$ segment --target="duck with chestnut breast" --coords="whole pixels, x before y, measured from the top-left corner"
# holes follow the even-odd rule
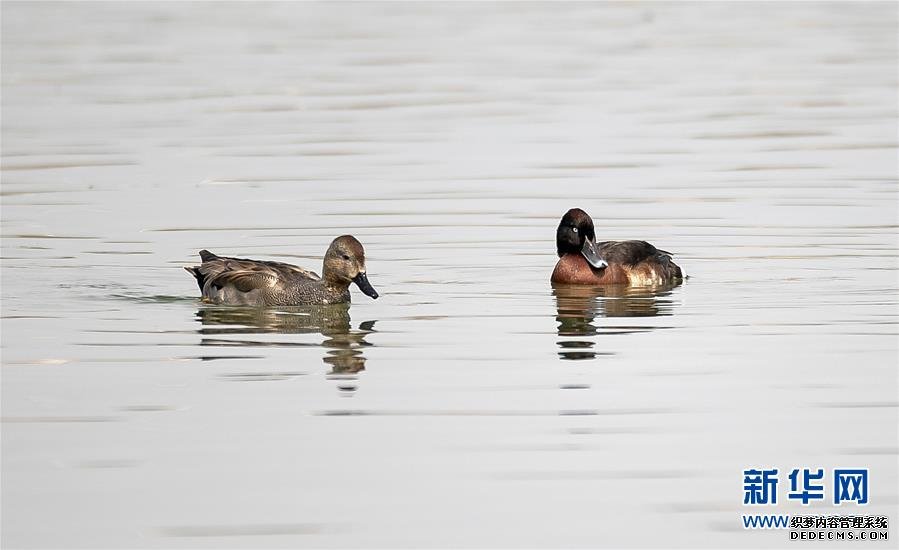
[[[649,286],[677,283],[683,280],[682,270],[672,260],[672,254],[658,249],[648,242],[635,240],[596,242],[594,225],[590,215],[578,208],[573,208],[563,216],[557,229],[556,242],[559,259],[551,276],[552,283],[585,285],[628,284],[638,286]]]
[[[204,301],[217,304],[255,306],[297,306],[347,303],[351,301],[349,285],[354,282],[363,293],[374,299],[379,296],[367,279],[364,250],[360,242],[351,235],[343,235],[333,240],[324,257],[321,277],[309,270],[290,264],[219,256],[206,250],[199,251],[202,262],[200,266],[185,267],[196,279]]]

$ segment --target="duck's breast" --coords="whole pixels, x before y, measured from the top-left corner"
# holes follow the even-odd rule
[[[598,285],[609,284],[628,284],[627,274],[619,264],[611,264],[606,268],[599,270],[592,268],[580,254],[565,254],[557,263],[551,277],[551,281],[555,283],[568,284]]]
[[[339,289],[327,286],[323,280],[313,280],[303,277],[281,279],[272,289],[261,296],[267,305],[280,305],[284,306],[301,305],[324,305],[344,303],[350,303],[350,293],[348,288]]]

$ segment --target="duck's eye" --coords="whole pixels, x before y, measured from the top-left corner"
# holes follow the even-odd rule
[[[572,231],[575,233],[579,232],[578,231],[577,227],[572,227]]]
[[[346,254],[342,255],[342,257],[344,260],[348,260],[351,258],[347,255]]]

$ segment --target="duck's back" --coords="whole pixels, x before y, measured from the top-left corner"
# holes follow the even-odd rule
[[[199,266],[187,268],[196,278],[204,300],[220,304],[261,306],[272,305],[297,305],[335,303],[346,298],[342,292],[340,296],[332,296],[323,285],[320,277],[314,272],[291,264],[218,256],[206,250],[201,250],[200,255],[203,263]]]
[[[657,248],[646,241],[634,240],[627,241],[607,241],[596,243],[600,256],[611,266],[616,267],[626,273],[628,281],[632,284],[645,285],[659,284],[681,279],[682,275],[681,269],[673,262],[671,253]]]

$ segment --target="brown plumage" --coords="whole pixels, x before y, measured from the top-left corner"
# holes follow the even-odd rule
[[[354,283],[368,296],[376,299],[379,295],[371,286],[367,279],[363,246],[353,236],[345,235],[335,239],[328,248],[323,263],[322,277],[307,269],[284,263],[218,256],[206,250],[200,251],[202,265],[184,268],[197,279],[204,301],[219,304],[261,306],[288,306],[333,304],[350,302],[349,284]]]
[[[560,257],[550,278],[553,283],[588,285],[625,284],[640,286],[660,285],[680,282],[683,278],[682,271],[672,260],[672,254],[657,248],[645,241],[612,241],[596,242],[593,221],[587,213],[577,208],[568,211],[561,220],[557,230],[557,252]]]

